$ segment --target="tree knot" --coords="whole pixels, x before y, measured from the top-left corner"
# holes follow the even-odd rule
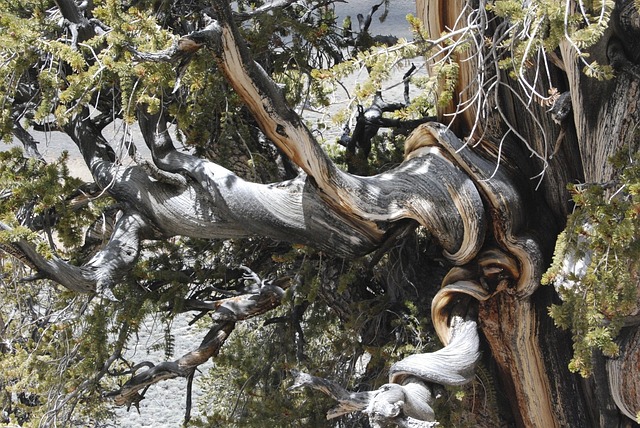
[[[281,124],[277,124],[275,131],[277,134],[282,136],[286,138],[288,138],[288,136],[283,125]]]

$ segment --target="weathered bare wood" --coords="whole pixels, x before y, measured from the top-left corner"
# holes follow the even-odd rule
[[[466,319],[454,314],[450,319],[448,337],[445,347],[432,353],[414,354],[407,357],[391,366],[389,376],[390,382],[401,383],[408,376],[414,376],[429,382],[444,385],[463,385],[471,381],[475,375],[474,369],[480,357],[479,344],[476,321],[472,319]]]
[[[205,362],[210,358],[216,356],[235,326],[235,322],[227,321],[220,323],[216,323],[210,330],[205,338],[197,349],[186,354],[177,360],[155,364],[148,362],[136,365],[131,378],[117,390],[106,394],[118,406],[128,406],[136,404],[145,397],[138,392],[152,385],[162,381],[179,377],[189,377],[197,367]],[[144,371],[137,373],[138,368],[147,367]]]
[[[632,420],[637,420],[640,409],[640,370],[640,330],[636,327],[633,327],[623,330],[620,340],[620,357],[607,359],[606,366],[608,377],[609,388],[615,403],[622,413]]]
[[[517,84],[502,71],[488,69],[491,52],[482,52],[488,62],[478,62],[474,50],[478,46],[484,50],[486,45],[481,44],[464,51],[467,57],[452,57],[460,67],[460,77],[452,103],[438,111],[442,121],[452,120],[451,127],[460,137],[469,137],[468,143],[482,142],[474,151],[489,152],[494,168],[474,170],[475,160],[461,158],[468,152],[449,152],[476,181],[490,207],[492,231],[501,249],[516,259],[518,272],[510,278],[503,290],[480,304],[480,325],[499,367],[500,375],[519,426],[561,426],[588,423],[585,417],[586,405],[574,378],[569,374],[561,352],[545,358],[543,350],[555,346],[563,346],[563,338],[544,317],[550,299],[538,286],[539,276],[545,263],[543,255],[548,255],[548,238],[553,238],[563,226],[566,216],[571,210],[565,189],[567,183],[582,179],[582,165],[575,160],[586,155],[578,147],[578,139],[590,135],[586,127],[576,136],[572,121],[579,115],[579,122],[584,123],[592,113],[586,110],[592,103],[599,104],[603,93],[587,82],[578,67],[569,72],[570,88],[565,87],[563,71],[567,57],[574,63],[576,56],[564,46],[561,59],[554,54],[548,63],[551,80],[559,92],[570,90],[574,104],[578,95],[573,92],[588,93],[592,100],[567,118],[560,126],[534,102],[526,106],[517,98],[522,96]],[[452,2],[418,0],[418,13],[432,37],[438,37],[444,32],[455,32],[468,23],[481,24],[475,32],[490,40],[499,21],[481,22],[475,19],[483,14],[473,2],[460,1]],[[502,160],[517,161],[509,167],[533,166],[535,172],[531,173],[526,169],[516,170],[519,175],[530,178],[541,170],[545,174],[538,191],[525,198],[526,191],[486,172],[495,170],[500,149],[513,149],[518,144],[535,156],[529,162],[516,153],[502,154]],[[443,115],[454,112],[480,90],[478,78],[497,78],[501,82],[487,99],[484,120],[477,122],[477,105],[465,105],[467,110],[451,119]],[[476,272],[457,270],[457,280],[473,280]],[[511,139],[505,132],[509,130],[506,121],[520,137]],[[601,168],[606,159],[600,156],[596,161],[589,155],[595,166]],[[589,138],[581,141],[595,151],[598,146]],[[518,202],[514,211],[508,201],[511,193]],[[517,282],[518,296],[506,292]],[[537,93],[546,94],[551,88],[536,86]],[[526,231],[533,226],[540,232],[534,237]],[[550,64],[555,61],[559,69]],[[543,208],[546,201],[550,209]],[[623,117],[621,111],[616,117]]]
[[[374,177],[358,177],[341,172],[325,154],[298,117],[287,107],[279,90],[249,56],[235,28],[227,4],[217,2],[222,25],[212,24],[203,35],[213,39],[218,63],[267,133],[308,175],[287,182],[267,185],[246,182],[220,166],[179,152],[174,148],[162,117],[140,113],[141,129],[158,168],[173,174],[183,174],[189,179],[168,182],[151,178],[141,167],[122,168],[115,160],[114,153],[84,111],[65,128],[79,147],[98,185],[112,194],[144,225],[145,237],[164,237],[178,235],[214,238],[239,236],[254,233],[291,241],[307,243],[343,255],[364,254],[384,242],[386,234],[397,220],[411,218],[426,227],[451,260],[461,265],[473,259],[484,242],[485,224],[485,207],[473,181],[436,148],[414,152],[400,167]],[[472,366],[479,357],[477,333],[474,323],[452,339],[448,347],[429,356],[415,356],[399,363],[391,372],[395,382],[381,388],[366,409],[373,423],[387,419],[432,420],[433,412],[428,403],[432,396],[428,383],[462,384],[470,379]],[[173,362],[160,363],[135,376],[113,395],[118,404],[134,403],[141,399],[138,391],[158,381],[179,376],[190,376],[196,366],[216,353],[237,321],[272,308],[280,302],[278,293],[267,293],[270,287],[263,287],[264,292],[254,298],[229,299],[217,307],[213,317],[218,322],[199,349]],[[124,254],[99,253],[88,265],[77,268],[64,263],[53,267],[43,264],[38,268],[50,274],[54,272],[88,273],[85,289],[89,291],[114,282],[127,271],[137,257],[140,235],[131,241],[135,248],[124,245],[119,237],[140,230],[121,221],[105,250],[120,250]],[[195,50],[200,45],[178,42],[176,49]],[[106,269],[95,274],[90,268],[99,263]],[[435,366],[436,370],[420,368],[426,364]],[[162,58],[174,58],[173,52],[167,52]],[[126,255],[126,263],[113,263]],[[38,262],[37,254],[30,254]]]
[[[416,129],[409,139],[408,144],[416,148],[421,145],[429,146],[435,144],[443,148],[452,159],[472,177],[476,185],[490,205],[491,222],[493,235],[500,245],[519,262],[519,270],[517,290],[522,297],[532,294],[538,287],[543,268],[542,254],[536,240],[529,236],[525,229],[527,222],[527,206],[515,182],[509,175],[505,167],[501,167],[478,155],[470,147],[466,145],[444,125],[436,123],[423,125]]]
[[[122,215],[116,224],[111,238],[108,244],[83,266],[74,266],[56,256],[47,258],[38,253],[33,245],[24,241],[20,241],[13,244],[42,275],[57,282],[71,290],[79,292],[102,292],[109,293],[108,288],[121,279],[123,275],[131,269],[138,257],[140,249],[140,241],[148,226],[140,215],[133,213],[127,213]],[[0,230],[11,230],[10,226],[0,222]]]
[[[220,29],[212,41],[217,62],[231,84],[251,111],[265,133],[287,156],[310,176],[322,195],[324,201],[351,221],[355,228],[368,231],[371,235],[379,237],[381,232],[377,223],[383,218],[413,218],[429,229],[433,228],[434,220],[440,226],[447,224],[432,218],[432,214],[423,209],[429,201],[419,202],[403,212],[403,205],[395,202],[393,213],[383,214],[378,208],[374,212],[370,209],[378,203],[380,193],[367,191],[367,187],[374,181],[393,179],[388,173],[369,179],[350,175],[339,170],[322,150],[309,131],[293,111],[287,107],[283,95],[277,87],[251,58],[234,24],[228,2],[216,2],[216,8],[220,22]],[[459,241],[452,246],[447,240],[453,228],[439,228],[434,237],[439,240],[452,259],[457,263],[464,263],[474,256],[479,247],[473,244],[483,232],[482,221],[471,221],[469,215],[482,216],[476,203],[469,203],[472,190],[463,183],[451,189],[461,189],[452,196],[458,209],[446,212],[458,211],[463,213],[461,218],[464,244]]]
[[[373,427],[396,425],[401,427],[414,426],[435,427],[435,415],[432,407],[437,399],[432,389],[436,385],[464,385],[474,378],[474,368],[480,357],[479,348],[479,339],[475,320],[456,315],[452,317],[449,327],[451,329],[450,342],[443,348],[432,353],[414,354],[394,364],[390,369],[388,383],[373,391],[350,392],[334,382],[294,370],[294,383],[288,390],[294,390],[305,387],[316,389],[330,396],[340,403],[337,407],[329,411],[327,418],[331,418],[355,411],[361,411],[367,414]]]
[[[84,15],[74,0],[56,0],[56,4],[64,18],[66,26],[68,27],[72,35],[71,45],[75,48],[79,42],[86,41],[97,34],[97,30],[101,32],[102,29],[100,25],[96,23],[95,25],[88,19]]]
[[[329,410],[327,414],[327,419],[331,419],[348,413],[365,410],[370,401],[376,393],[374,391],[350,392],[337,383],[326,379],[310,375],[296,370],[292,370],[293,379],[293,383],[287,390],[294,392],[299,389],[307,387],[317,390],[335,399],[339,404],[336,408]]]
[[[459,291],[486,302],[481,305],[481,327],[503,374],[511,379],[513,402],[523,426],[561,426],[561,422],[555,418],[550,395],[550,381],[544,369],[544,356],[536,337],[536,312],[529,299],[538,287],[543,264],[541,251],[536,241],[526,234],[526,205],[513,182],[504,169],[496,169],[490,162],[473,152],[445,127],[438,125],[424,125],[412,138],[420,132],[431,132],[434,138],[423,138],[424,141],[437,142],[447,148],[447,152],[473,177],[491,207],[493,234],[498,244],[517,261],[517,268],[511,261],[498,258],[493,262],[509,271],[508,280],[516,288],[507,295],[508,287],[495,291],[503,293],[489,300],[490,295],[478,282],[477,271],[467,273],[471,275],[462,282],[457,282],[445,288],[436,296],[432,310],[432,320],[441,339],[446,341],[446,330],[443,326],[447,316],[446,305]],[[509,307],[499,310],[496,301]],[[489,263],[493,257],[489,256],[481,263]],[[452,275],[444,281],[454,280],[456,275]],[[518,328],[504,328],[516,323]],[[487,307],[492,307],[494,311],[486,312]]]
[[[224,168],[210,162],[177,152],[173,147],[164,121],[156,119],[153,125],[141,115],[143,133],[154,154],[154,160],[161,169],[173,173],[183,173],[192,179],[185,181],[168,182],[154,180],[141,167],[135,166],[124,168],[116,162],[106,141],[88,121],[76,120],[68,130],[78,145],[98,184],[120,201],[141,226],[134,229],[131,223],[121,222],[117,233],[128,237],[123,241],[138,245],[139,239],[153,239],[177,235],[203,237],[212,239],[245,236],[252,234],[271,236],[276,239],[303,243],[346,256],[362,255],[374,249],[387,238],[379,232],[392,229],[393,222],[405,218],[415,218],[431,232],[453,261],[463,262],[474,257],[483,241],[484,231],[484,207],[474,184],[454,165],[436,150],[413,156],[397,168],[377,176],[357,179],[358,186],[349,190],[360,198],[360,205],[370,219],[375,219],[378,234],[371,236],[368,230],[363,231],[341,212],[326,203],[324,194],[305,175],[286,182],[269,185],[246,182]],[[72,286],[87,291],[102,289],[116,282],[128,271],[137,257],[138,251],[120,244],[123,240],[114,232],[109,245],[84,267],[76,268],[58,260],[56,265],[40,260],[36,264],[52,278],[56,278],[66,285],[74,284],[71,277],[82,272],[87,284]],[[39,257],[27,246],[20,245],[35,260]]]
[[[448,345],[452,339],[452,330],[449,324],[451,309],[455,301],[459,299],[461,295],[469,296],[479,301],[485,301],[492,295],[478,283],[467,278],[475,276],[473,275],[465,276],[464,280],[457,280],[454,282],[449,282],[453,278],[446,278],[443,286],[434,297],[431,308],[431,317],[437,336],[444,345]]]
[[[499,370],[508,381],[507,396],[511,403],[518,421],[518,426],[562,427],[550,396],[550,381],[544,369],[544,354],[537,341],[536,335],[538,324],[536,311],[528,299],[515,299],[506,293],[500,293],[480,306],[479,317],[482,321],[482,330],[486,337]]]
[[[460,105],[469,104],[469,98],[479,88],[475,79],[480,75],[477,65],[471,58],[474,53],[472,49],[465,49],[463,53],[453,55],[459,67],[460,78],[453,91],[453,99],[446,105],[438,104],[438,120],[454,126],[453,130],[459,135],[465,135],[477,125],[477,135],[482,135],[484,125],[476,120],[478,112],[477,105],[470,104],[464,112],[456,114]],[[430,37],[435,39],[441,36],[444,32],[462,30],[469,20],[469,15],[474,11],[470,3],[466,0],[440,1],[416,0],[416,15],[421,18]],[[445,55],[439,54],[434,56],[429,63],[430,67]],[[467,85],[474,85],[468,89]],[[474,30],[470,28],[470,32]]]
[[[638,116],[636,58],[628,58],[610,32],[594,51],[596,59],[616,65],[619,79],[605,84],[584,81],[570,45],[564,45],[562,58],[554,58],[567,73],[574,112],[560,130],[549,115],[541,120],[517,117],[525,108],[514,100],[518,93],[497,91],[494,103],[500,104],[500,114],[489,117],[486,123],[476,123],[478,110],[474,104],[459,115],[453,129],[429,123],[410,136],[407,160],[397,168],[375,177],[358,177],[339,170],[325,154],[297,115],[287,106],[280,90],[251,58],[235,24],[228,1],[214,2],[218,20],[203,30],[183,38],[165,52],[149,55],[138,53],[138,59],[149,61],[188,61],[189,55],[206,46],[211,47],[218,65],[271,140],[306,172],[294,180],[268,185],[246,182],[222,167],[175,150],[163,117],[140,112],[140,124],[157,168],[153,174],[141,167],[122,168],[97,128],[90,125],[86,111],[64,129],[75,139],[98,184],[118,199],[126,212],[107,246],[85,265],[76,268],[59,259],[46,260],[24,241],[14,244],[38,270],[76,291],[95,291],[118,281],[136,261],[140,239],[186,235],[213,239],[257,234],[310,245],[342,256],[358,256],[374,250],[397,231],[396,221],[410,218],[426,228],[450,260],[458,265],[445,279],[445,287],[436,296],[432,310],[435,327],[446,347],[438,353],[411,356],[391,367],[392,384],[358,398],[370,398],[365,408],[374,424],[389,420],[409,425],[432,418],[430,383],[459,384],[469,380],[479,353],[475,327],[450,337],[451,304],[462,294],[480,300],[480,324],[510,395],[520,426],[560,426],[577,421],[563,414],[569,395],[556,386],[562,382],[550,378],[553,366],[545,361],[542,322],[539,280],[543,264],[542,238],[529,235],[533,207],[528,186],[519,186],[512,173],[525,174],[502,148],[505,123],[517,124],[522,144],[535,156],[534,165],[549,168],[552,155],[558,172],[550,169],[542,185],[552,206],[563,205],[554,215],[566,212],[564,185],[579,176],[562,159],[580,147],[589,181],[597,182],[613,174],[604,161],[615,149],[632,146]],[[133,377],[120,402],[131,403],[138,390],[167,377],[190,376],[194,364],[213,355],[233,328],[232,323],[248,315],[265,311],[279,303],[279,290],[264,286],[259,296],[201,303],[201,309],[216,310],[212,318],[219,322],[211,331],[208,344],[176,361],[163,363]],[[475,13],[472,2],[420,2],[434,36],[446,29],[456,32]],[[486,70],[470,56],[453,56],[462,68],[453,103],[439,113],[454,113],[479,87],[475,78]],[[626,398],[627,391],[637,391],[637,385],[622,376],[637,355],[630,351],[624,360],[609,363],[610,385],[618,405],[626,415],[632,414],[637,403]],[[85,19],[72,2],[58,1],[74,32]],[[553,236],[562,223],[538,221],[540,235]],[[477,148],[467,147],[458,136],[485,137]],[[343,390],[325,388],[347,403],[353,398]],[[595,139],[591,139],[593,129],[604,122]],[[609,145],[612,135],[621,141]],[[556,141],[552,154],[547,144]],[[345,409],[362,406],[351,402]],[[516,139],[505,138],[505,147]],[[537,115],[543,106],[534,106]],[[535,214],[548,211],[543,206]]]

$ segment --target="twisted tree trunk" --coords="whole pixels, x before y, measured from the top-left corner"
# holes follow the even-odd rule
[[[527,174],[522,158],[507,151],[519,146],[527,148],[531,155],[528,165],[534,167],[531,177],[541,170],[542,176],[530,199],[525,202],[527,217],[524,222],[539,246],[544,264],[548,264],[551,254],[550,243],[564,226],[569,211],[567,185],[574,182],[605,183],[615,179],[616,173],[607,159],[622,148],[634,152],[639,111],[637,55],[640,25],[638,12],[632,1],[619,1],[616,5],[610,26],[598,44],[589,49],[590,59],[615,68],[615,79],[597,80],[584,74],[585,64],[567,35],[557,52],[547,53],[545,73],[556,90],[571,96],[560,119],[541,105],[527,100],[528,92],[501,70],[491,69],[500,57],[487,58],[496,52],[478,54],[482,48],[467,50],[451,59],[461,68],[451,103],[440,107],[439,120],[445,121],[457,134],[494,152],[501,150],[505,159],[514,162]],[[480,304],[479,324],[498,367],[498,373],[518,426],[528,427],[601,426],[629,426],[639,410],[637,322],[631,319],[618,340],[624,349],[618,359],[597,358],[594,377],[585,383],[567,370],[569,337],[555,328],[547,314],[547,308],[556,299],[551,290],[537,289],[538,275],[534,273],[528,293],[499,293]],[[498,39],[504,30],[486,19],[484,2],[417,0],[417,8],[429,34],[476,32],[475,38]],[[523,71],[540,95],[549,90],[528,71]],[[476,104],[474,96],[487,90],[486,105]],[[581,10],[577,2],[568,2],[567,13]],[[516,255],[518,272],[525,266]],[[501,221],[493,215],[489,223],[496,225]],[[541,70],[544,63],[539,63],[534,69]]]
[[[167,52],[156,54],[137,54],[142,60],[174,60],[206,46],[231,84],[247,105],[265,133],[303,172],[294,180],[267,185],[248,182],[217,164],[176,150],[167,129],[167,118],[160,113],[152,115],[141,105],[138,116],[145,141],[151,150],[154,165],[124,167],[113,157],[113,152],[86,110],[77,114],[64,129],[78,146],[97,184],[119,202],[122,213],[108,244],[83,266],[75,266],[56,257],[49,260],[37,254],[32,244],[20,240],[12,245],[42,274],[75,291],[102,293],[114,299],[109,289],[132,269],[139,255],[141,240],[164,239],[177,235],[214,239],[263,234],[275,239],[307,244],[343,257],[356,257],[375,250],[411,220],[425,227],[450,261],[458,265],[471,263],[485,243],[487,209],[477,185],[457,163],[455,152],[462,146],[452,133],[434,122],[416,133],[406,160],[398,167],[373,177],[360,177],[343,172],[330,160],[297,115],[287,107],[283,94],[251,57],[237,29],[228,2],[220,1],[214,4],[218,19],[203,30],[183,39]],[[479,354],[473,350],[478,346],[475,320],[470,320],[447,349],[431,357],[419,358],[426,368],[416,368],[413,359],[400,364],[392,380],[402,379],[402,395],[394,385],[383,400],[373,402],[372,419],[396,419],[402,396],[412,417],[431,418],[433,413],[420,404],[430,386],[423,386],[425,373],[437,371],[451,360],[453,377],[442,375],[428,382],[458,384],[470,380]],[[135,404],[140,398],[138,391],[154,383],[176,376],[189,377],[197,366],[216,353],[232,329],[234,322],[262,312],[275,305],[267,294],[260,293],[249,303],[258,303],[258,307],[226,305],[215,309],[216,323],[200,348],[176,361],[157,365],[143,364],[150,369],[140,373],[133,372],[131,380],[113,395],[118,404]],[[506,218],[520,209],[514,194],[504,194],[516,206],[498,208]],[[504,236],[511,236],[512,221],[507,222]],[[509,177],[501,176],[500,182],[508,189]],[[222,316],[229,311],[234,315],[230,321]]]

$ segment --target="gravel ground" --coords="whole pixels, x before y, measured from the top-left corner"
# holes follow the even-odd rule
[[[140,405],[140,414],[133,406],[128,413],[125,407],[116,409],[116,419],[112,422],[118,426],[127,428],[170,427],[178,427],[182,425],[186,406],[186,392],[187,384],[185,379],[180,378],[162,382],[150,387]],[[127,352],[125,357],[137,362],[146,361],[157,363],[165,360],[164,351],[148,351],[153,345],[162,344],[164,340],[163,326],[149,318],[141,328],[137,349],[132,349]],[[203,329],[193,326],[188,326],[191,315],[179,315],[174,321],[172,332],[175,338],[174,358],[178,358],[197,347],[206,333]],[[198,399],[201,394],[197,374],[193,383],[192,398],[192,417],[198,416]],[[200,371],[204,373],[208,371],[212,365],[211,361],[200,366]]]

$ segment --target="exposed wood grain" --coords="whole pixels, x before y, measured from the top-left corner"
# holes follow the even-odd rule
[[[637,418],[640,411],[640,368],[640,329],[633,327],[625,330],[621,333],[620,348],[620,356],[617,358],[607,359],[606,368],[608,376],[609,386],[614,401],[623,414],[633,420]]]
[[[432,407],[436,398],[432,388],[436,385],[464,385],[474,378],[474,368],[480,357],[479,348],[479,340],[476,322],[473,318],[453,316],[450,321],[450,342],[443,348],[432,353],[414,354],[392,365],[389,372],[389,383],[373,391],[352,392],[348,391],[335,382],[296,371],[294,373],[294,384],[288,389],[295,390],[306,387],[321,391],[338,401],[338,406],[328,412],[327,419],[356,411],[366,412],[373,427],[380,427],[394,425],[403,426],[428,427],[435,426],[435,415]]]

